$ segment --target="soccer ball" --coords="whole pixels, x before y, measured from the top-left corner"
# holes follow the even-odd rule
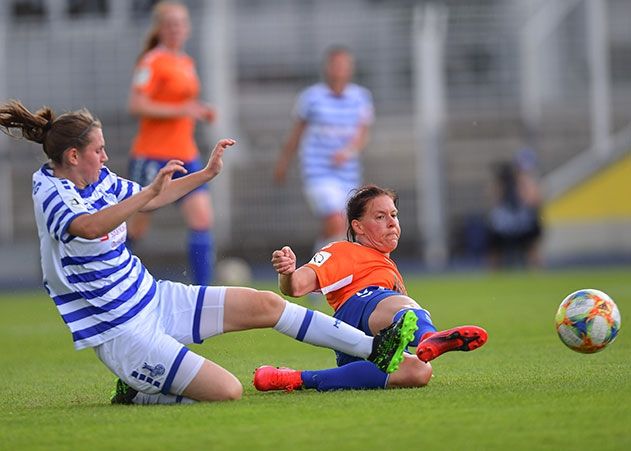
[[[218,284],[232,286],[240,286],[249,285],[252,279],[252,270],[246,261],[242,259],[233,257],[229,257],[220,260],[216,263],[215,270],[215,276]]]
[[[594,353],[603,349],[609,344],[614,341],[620,329],[621,317],[618,308],[614,302],[608,295],[601,291],[593,289],[584,289],[572,293],[563,300],[556,314],[555,320],[557,332],[562,342],[572,350],[583,353]]]

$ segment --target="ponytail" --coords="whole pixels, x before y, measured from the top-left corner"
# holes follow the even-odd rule
[[[143,49],[136,60],[140,61],[144,55],[159,45],[159,30],[155,26],[149,33],[146,38]]]
[[[26,139],[40,144],[44,143],[45,137],[50,129],[55,118],[54,114],[51,108],[47,107],[43,107],[33,114],[17,100],[11,100],[0,107],[0,128],[8,135]],[[16,129],[19,133],[18,137],[13,133]]]
[[[84,109],[63,114],[57,117],[51,108],[45,106],[33,113],[26,108],[20,101],[12,100],[0,105],[0,129],[8,135],[18,139],[22,138],[42,145],[44,152],[53,163],[61,164],[64,151],[74,147],[82,150],[90,141],[90,131],[94,128],[101,128],[101,123],[92,116],[90,112]]]

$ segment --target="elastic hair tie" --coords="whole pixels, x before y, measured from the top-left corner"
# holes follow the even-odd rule
[[[42,128],[44,132],[48,132],[51,128],[53,123],[53,120],[49,120]]]

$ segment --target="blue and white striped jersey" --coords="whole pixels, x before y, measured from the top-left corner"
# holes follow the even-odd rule
[[[45,164],[33,176],[33,193],[34,209],[39,237],[44,286],[55,303],[62,318],[70,329],[76,350],[96,346],[118,335],[135,322],[140,320],[155,307],[154,297],[156,289],[156,282],[137,257],[132,255],[126,247],[126,223],[122,224],[107,235],[97,239],[90,240],[70,235],[67,230],[72,220],[83,214],[94,213],[117,203],[140,191],[141,185],[119,177],[104,167],[97,182],[79,190],[71,181],[54,177],[51,167]]]
[[[308,182],[317,182],[324,179],[336,178],[344,183],[356,186],[360,183],[361,175],[360,159],[356,156],[339,166],[335,166],[332,161],[333,154],[346,147],[357,133],[360,126],[373,124],[374,116],[374,110],[371,93],[365,88],[355,84],[348,84],[342,94],[338,96],[325,84],[321,82],[307,88],[300,94],[295,107],[294,116],[307,122],[307,126],[301,142],[300,156],[303,176]]]

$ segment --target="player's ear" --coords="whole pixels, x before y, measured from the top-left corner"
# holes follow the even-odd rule
[[[362,224],[359,220],[355,219],[354,218],[351,222],[351,226],[355,232],[356,235],[360,235],[364,233]]]
[[[64,151],[63,158],[65,162],[66,163],[71,166],[74,166],[78,164],[78,161],[79,151],[75,146]]]

